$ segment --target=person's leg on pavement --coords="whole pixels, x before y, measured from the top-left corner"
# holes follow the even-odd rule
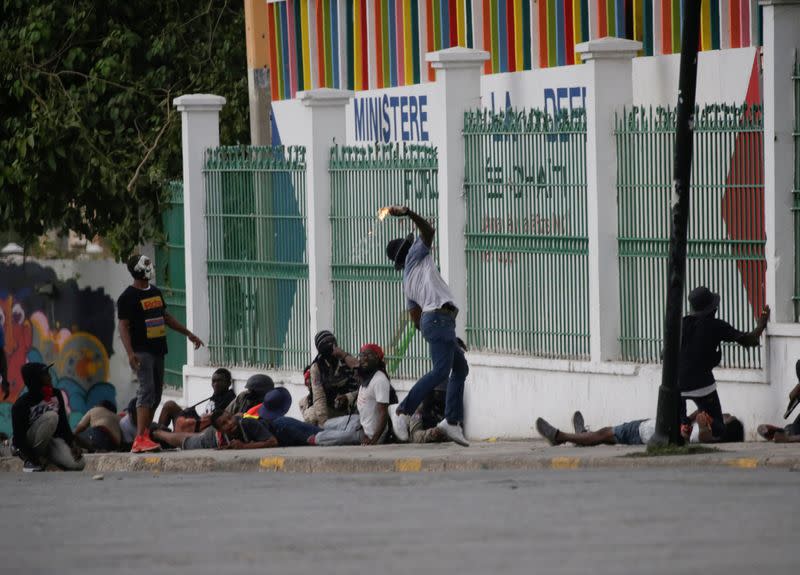
[[[156,356],[149,353],[136,353],[136,357],[139,359],[140,365],[137,375],[139,382],[136,405],[137,419],[137,436],[132,447],[131,451],[136,453],[159,450],[160,446],[150,438],[150,424],[152,423],[154,411],[160,400],[161,391],[157,385],[156,362]]]
[[[329,429],[324,429],[315,435],[313,441],[313,445],[322,446],[360,445],[364,436],[362,428],[360,426],[356,429],[347,429],[343,430]]]
[[[699,410],[708,414],[712,419],[712,433],[715,438],[721,438],[725,431],[725,424],[721,404],[716,390],[705,396],[693,399]]]
[[[411,419],[409,428],[410,442],[420,444],[427,443],[444,442],[449,440],[446,435],[439,427],[433,427],[428,429],[424,429],[422,417],[418,410]]]
[[[48,452],[49,446],[58,425],[58,413],[51,411],[43,414],[33,422],[28,430],[27,435],[28,442],[36,453],[41,457],[46,457]]]
[[[178,448],[182,448],[185,441],[189,438],[201,435],[201,433],[183,432],[173,432],[159,429],[152,432],[153,439],[163,442],[172,447]]]
[[[273,419],[269,422],[273,433],[281,446],[302,446],[309,445],[308,440],[324,429],[293,418],[284,416]]]
[[[585,432],[577,434],[573,433],[569,433],[558,431],[557,439],[562,442],[568,442],[583,446],[595,446],[603,444],[612,445],[618,444],[617,443],[613,427],[605,427],[598,430]]]
[[[446,392],[445,419],[452,424],[463,423],[464,414],[463,403],[463,396],[465,381],[469,371],[469,367],[463,350],[457,344],[454,349],[452,368]]]
[[[328,419],[322,426],[322,430],[333,431],[351,431],[360,428],[360,418],[358,413],[354,413],[352,414]]]
[[[183,408],[175,402],[170,400],[165,402],[161,409],[158,420],[159,426],[166,428],[173,424],[183,410]]]
[[[47,456],[48,460],[56,465],[61,469],[73,471],[80,471],[84,469],[86,463],[83,456],[76,460],[73,455],[72,451],[66,442],[61,437],[54,437],[49,444]]]

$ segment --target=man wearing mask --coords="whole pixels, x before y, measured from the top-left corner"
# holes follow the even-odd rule
[[[357,359],[340,349],[334,334],[326,330],[322,330],[316,334],[314,339],[317,355],[308,370],[309,376],[309,396],[303,399],[300,403],[301,412],[305,421],[313,425],[322,426],[330,419],[348,414],[347,409],[335,404],[336,397],[358,390],[353,371],[359,364]]]
[[[24,461],[23,471],[28,472],[42,471],[49,462],[62,469],[80,471],[86,466],[80,449],[76,444],[69,424],[64,400],[59,390],[53,387],[49,370],[50,366],[40,363],[29,363],[22,366],[21,373],[27,392],[14,403],[12,411],[13,442]]]
[[[200,339],[169,314],[163,297],[159,289],[149,283],[153,276],[153,265],[148,257],[134,254],[127,260],[127,267],[134,281],[121,295],[117,302],[120,336],[128,356],[129,364],[136,374],[139,384],[136,403],[137,419],[137,434],[131,449],[132,454],[160,450],[160,445],[151,439],[149,430],[155,410],[161,400],[164,378],[164,358],[167,353],[166,326],[184,335],[194,344],[195,350],[204,344]]]

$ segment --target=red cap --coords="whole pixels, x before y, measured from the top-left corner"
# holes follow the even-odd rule
[[[371,351],[377,356],[380,361],[383,361],[384,357],[384,352],[380,346],[374,343],[367,343],[362,346],[360,350],[362,352],[367,351]]]

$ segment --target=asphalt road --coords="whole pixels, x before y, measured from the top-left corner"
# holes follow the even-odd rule
[[[4,496],[0,512],[0,572],[20,574],[45,573],[183,574],[256,573],[283,575],[375,574],[568,574],[576,573],[706,575],[757,572],[764,575],[795,573],[800,562],[800,549],[797,545],[800,474],[787,471],[718,469],[701,471],[669,470],[487,472],[456,474],[331,475],[252,474],[162,475],[143,474],[108,475],[100,482],[84,474],[1,474],[0,481]]]

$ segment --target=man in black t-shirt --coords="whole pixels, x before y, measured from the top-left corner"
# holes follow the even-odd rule
[[[130,452],[137,453],[160,450],[160,446],[150,438],[149,428],[156,408],[160,403],[164,378],[164,357],[167,353],[166,326],[186,336],[194,344],[195,350],[203,345],[202,341],[167,312],[164,299],[159,289],[149,283],[153,273],[152,263],[148,257],[135,254],[128,259],[127,266],[135,282],[122,293],[117,302],[120,336],[128,356],[130,366],[136,372],[139,384],[136,403],[137,419],[137,434]]]
[[[678,386],[682,396],[682,426],[689,423],[686,413],[686,399],[692,399],[700,411],[707,413],[712,419],[711,427],[714,438],[721,438],[725,430],[722,409],[716,389],[715,379],[712,371],[721,361],[720,342],[734,342],[745,347],[754,347],[759,345],[760,337],[765,329],[770,313],[769,307],[765,306],[754,330],[750,332],[743,332],[736,329],[728,323],[714,316],[719,306],[720,297],[703,285],[692,290],[688,297],[692,312],[683,318],[678,381]]]
[[[225,410],[214,411],[211,417],[212,426],[199,433],[174,432],[159,430],[152,432],[155,438],[173,447],[179,447],[184,450],[209,449],[256,449],[278,447],[278,440],[273,434],[268,423],[258,418],[245,417],[231,414]]]

